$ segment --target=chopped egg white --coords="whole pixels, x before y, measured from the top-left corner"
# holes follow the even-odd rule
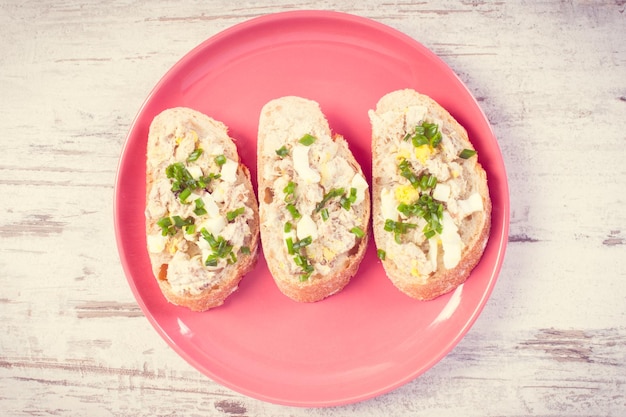
[[[428,238],[429,244],[429,248],[428,253],[429,261],[431,262],[432,270],[435,271],[437,270],[438,249],[439,243],[439,236],[435,236],[429,239]]]
[[[213,189],[212,196],[215,201],[221,203],[225,201],[228,192],[228,188],[229,186],[224,182],[219,182],[215,188]]]
[[[167,241],[167,237],[160,234],[155,235],[147,235],[147,245],[149,253],[158,253],[162,252],[165,248]]]
[[[351,187],[356,189],[356,199],[353,204],[359,204],[364,201],[365,195],[365,191],[368,187],[368,183],[360,173],[356,173],[353,178],[351,182]]]
[[[475,212],[484,210],[482,198],[479,193],[473,193],[465,200],[459,200],[458,205],[461,216],[464,217]]]
[[[318,172],[312,169],[309,164],[309,159],[308,155],[309,151],[309,147],[301,145],[295,145],[292,151],[293,162],[294,168],[302,180],[308,183],[316,183],[320,182],[321,178]]]
[[[444,183],[438,183],[435,187],[432,194],[433,199],[444,202],[447,202],[449,198],[451,193],[451,189],[449,185]]]
[[[219,235],[221,231],[225,228],[227,222],[226,221],[223,216],[218,216],[206,218],[199,226],[198,230],[202,230],[204,227],[207,231],[215,236]],[[198,242],[206,242],[206,240],[200,237]]]
[[[238,163],[232,160],[227,158],[226,162],[222,166],[220,175],[222,180],[229,183],[235,183],[237,178],[237,173]]]
[[[220,216],[219,208],[215,201],[213,197],[210,193],[206,193],[202,198],[202,199],[204,203],[204,207],[207,212],[208,216],[211,218]]]
[[[443,215],[441,239],[443,251],[443,261],[446,269],[451,269],[458,265],[461,259],[461,255],[463,244],[456,225],[448,212],[444,211]]]
[[[406,124],[411,127],[420,124],[423,120],[427,112],[427,108],[424,106],[411,106],[406,109]]]
[[[395,200],[394,192],[386,188],[381,191],[381,213],[383,216],[383,220],[392,219],[390,220],[396,221],[398,220],[397,203],[396,198]]]
[[[308,214],[304,214],[297,224],[296,231],[297,239],[301,240],[309,236],[314,240],[316,240],[318,236],[318,233],[316,225],[312,218]]]
[[[200,166],[194,165],[190,165],[192,166],[188,166],[187,169],[189,173],[193,178],[197,180],[198,179],[203,176],[202,168],[201,170]]]

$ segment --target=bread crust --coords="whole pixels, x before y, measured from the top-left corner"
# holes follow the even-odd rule
[[[349,149],[346,141],[339,135],[332,136],[328,123],[320,108],[318,103],[299,97],[289,96],[275,99],[267,103],[263,108],[260,116],[257,155],[259,201],[260,206],[261,239],[265,257],[270,271],[279,290],[288,297],[299,302],[316,302],[341,291],[356,273],[363,257],[369,240],[370,195],[369,188],[365,190],[363,200],[354,211],[356,217],[355,224],[363,230],[365,236],[355,239],[355,245],[343,253],[337,254],[330,264],[330,270],[323,274],[315,272],[306,281],[301,281],[289,266],[292,261],[285,248],[283,229],[284,220],[278,221],[276,199],[281,197],[279,187],[275,185],[275,177],[266,173],[277,163],[274,153],[282,144],[293,146],[305,134],[330,138],[337,148],[337,155],[344,159],[353,171],[363,176],[361,168]],[[329,239],[329,236],[321,236],[317,239]],[[299,182],[293,172],[292,179]],[[320,170],[320,166],[312,168]]]
[[[161,228],[156,224],[161,216],[155,216],[151,206],[159,208],[161,203],[155,202],[155,196],[163,198],[171,198],[167,193],[159,194],[157,189],[159,181],[164,181],[164,169],[170,163],[171,151],[176,152],[179,146],[176,142],[178,136],[187,134],[191,131],[199,137],[197,147],[203,147],[206,154],[213,147],[223,148],[225,156],[237,163],[236,179],[232,186],[243,186],[241,195],[245,196],[246,218],[247,235],[243,239],[243,243],[249,250],[249,254],[237,253],[237,261],[226,265],[213,275],[208,270],[194,271],[201,275],[198,280],[206,280],[209,284],[198,292],[187,289],[175,289],[168,279],[168,271],[174,255],[166,250],[156,253],[148,249],[154,275],[163,294],[170,303],[188,308],[193,311],[202,312],[222,305],[230,294],[236,291],[242,278],[255,267],[258,258],[259,236],[258,205],[252,184],[249,171],[240,161],[235,144],[229,136],[225,125],[193,109],[179,107],[165,110],[155,117],[150,127],[147,149],[146,188],[146,236],[154,236],[160,234]],[[176,215],[176,208],[184,211],[185,207],[177,201],[167,203],[167,207],[172,210],[165,215]],[[181,241],[183,232],[179,230],[171,239]],[[198,224],[203,216],[196,216],[195,220]],[[228,202],[222,202],[222,210]],[[206,164],[201,168],[206,172]]]
[[[373,127],[372,144],[373,178],[372,185],[373,215],[373,232],[377,247],[386,251],[386,255],[382,263],[389,279],[400,291],[417,300],[431,300],[451,291],[466,281],[472,270],[480,261],[489,237],[492,205],[488,190],[486,173],[475,157],[459,162],[464,176],[468,177],[459,182],[466,187],[459,192],[459,197],[466,197],[472,193],[478,193],[482,202],[483,210],[475,212],[460,220],[455,220],[463,242],[463,247],[458,265],[448,269],[444,267],[440,248],[438,255],[437,268],[427,274],[414,273],[409,269],[398,265],[399,260],[408,256],[403,246],[393,242],[393,234],[384,229],[384,224],[382,191],[398,178],[389,178],[400,174],[383,169],[384,165],[395,165],[397,161],[391,161],[388,150],[390,146],[401,141],[405,132],[399,129],[399,122],[395,129],[385,125],[388,121],[402,119],[406,125],[406,113],[409,108],[426,108],[425,117],[440,122],[446,135],[450,137],[457,149],[474,149],[464,128],[442,107],[429,97],[410,89],[405,89],[388,93],[379,100],[375,111],[369,111]],[[421,242],[421,247],[428,256],[429,242]]]

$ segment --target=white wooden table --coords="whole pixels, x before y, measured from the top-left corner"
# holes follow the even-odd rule
[[[0,415],[153,416],[190,415],[239,416],[419,415],[458,416],[626,416],[626,3],[621,1],[525,2],[453,1],[407,1],[379,3],[372,0],[306,2],[302,4],[277,1],[246,2],[97,1],[29,2],[10,0],[0,5],[0,208]],[[507,169],[511,196],[511,226],[506,258],[496,287],[479,320],[451,353],[421,377],[384,396],[347,406],[328,409],[309,409],[279,406],[243,396],[208,379],[185,362],[157,335],[135,302],[120,265],[113,230],[113,193],[118,159],[133,117],[157,81],[181,57],[205,39],[237,23],[263,14],[305,8],[333,9],[372,18],[408,34],[436,53],[460,76],[480,102],[496,133]]]

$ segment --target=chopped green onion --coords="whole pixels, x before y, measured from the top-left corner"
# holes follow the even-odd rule
[[[215,157],[215,161],[219,167],[225,164],[227,160],[226,158],[223,154]]]
[[[188,234],[194,233],[195,229],[194,222],[194,218],[190,216],[185,219],[177,215],[170,217],[164,217],[157,221],[157,225],[161,227],[162,235],[165,236],[172,236],[176,234],[178,229],[182,229]]]
[[[416,148],[425,145],[429,144],[428,138],[424,135],[420,134],[416,134],[416,135],[412,137],[412,143]]]
[[[383,260],[385,260],[386,256],[386,252],[384,250],[380,249],[377,250],[377,255],[378,259]]]
[[[217,266],[218,262],[218,256],[214,253],[209,255],[208,255],[205,261],[205,266],[210,266],[214,267]]]
[[[424,135],[428,138],[433,138],[438,131],[438,125],[433,123],[426,123],[425,121],[422,125],[424,128]]]
[[[234,220],[237,217],[245,212],[245,207],[241,207],[232,211],[227,212],[227,214],[226,216],[228,221],[230,222]]]
[[[312,135],[308,134],[306,134],[298,141],[302,144],[306,146],[310,146],[312,144],[316,141],[316,137]]]
[[[282,146],[282,147],[278,149],[275,151],[278,156],[282,158],[283,158],[288,155],[289,151],[288,150],[285,146]]]
[[[349,231],[352,233],[358,238],[362,238],[364,235],[364,231],[359,227],[354,227]]]
[[[304,274],[301,274],[299,278],[300,282],[306,282],[310,277],[311,274],[312,273],[308,272]]]
[[[409,205],[402,203],[396,207],[398,211],[407,217],[414,216],[420,217],[425,219],[427,223],[422,230],[428,239],[432,237],[437,233],[441,233],[443,229],[442,223],[444,207],[442,203],[436,202],[429,194],[422,194],[414,204]],[[387,231],[394,231],[394,226],[390,224],[388,230],[386,222],[385,226]]]
[[[296,241],[298,242],[293,243],[293,249],[295,250],[299,250],[311,244],[312,242],[312,238],[311,236],[307,236],[306,238]]]
[[[295,206],[296,205],[291,204],[287,204],[286,207],[286,208],[290,213],[294,219],[297,219],[301,217],[301,215]]]
[[[327,193],[323,196],[323,198],[316,206],[316,212],[319,212],[330,199],[336,197],[342,196],[345,192],[344,188],[338,188],[336,189],[332,189]]]
[[[162,236],[173,235],[177,232],[176,231],[175,227],[172,227],[172,222],[170,218],[171,217],[164,217],[157,221],[157,225],[161,228],[161,232]]]
[[[405,178],[409,180],[409,181],[414,188],[418,188],[419,186],[419,180],[418,178],[412,170],[411,167],[410,163],[405,159],[404,158],[398,166],[400,170],[401,175]]]
[[[227,262],[230,266],[231,265],[237,262],[237,258],[235,252],[231,251],[229,254],[229,259],[227,259]]]
[[[350,190],[350,194],[348,198],[349,198],[350,203],[355,203],[355,202],[357,198],[357,189],[353,187]]]
[[[230,257],[230,261],[234,261],[231,254],[233,248],[223,236],[218,236],[217,238],[212,234],[205,229],[207,228],[202,228],[200,232],[202,236],[209,244],[213,252],[213,253],[208,256],[205,262],[205,265],[210,266],[217,266],[218,262],[220,258],[225,258]],[[236,257],[234,260],[236,261]]]
[[[285,194],[284,202],[293,202],[295,199],[295,195],[296,183],[292,181],[289,181],[287,185],[287,186],[284,187],[283,191]]]
[[[251,253],[251,251],[249,247],[247,246],[242,246],[240,249],[240,250],[242,254],[246,254],[247,255]]]
[[[343,195],[340,200],[340,205],[346,210],[350,210],[351,206],[351,203],[349,198],[344,195]]]
[[[186,203],[186,199],[191,195],[192,191],[190,188],[185,188],[185,189],[181,191],[179,195],[179,199],[182,203]]]
[[[158,225],[163,228],[166,228],[172,225],[172,221],[171,221],[170,217],[163,217],[165,218],[161,218],[158,222],[157,220],[157,225]]]
[[[289,254],[291,255],[295,254],[295,252],[293,244],[293,239],[290,237],[286,239],[286,243],[288,251]]]
[[[208,213],[206,209],[204,208],[205,204],[203,200],[200,198],[199,198],[195,200],[196,209],[195,207],[194,212],[194,213],[199,216],[202,216],[207,214]]]
[[[327,208],[323,208],[320,212],[321,216],[323,220],[323,221],[327,221],[329,217],[329,213]]]
[[[464,159],[468,159],[473,156],[476,155],[477,152],[475,150],[469,149],[464,149],[460,152],[459,157]]]
[[[202,154],[203,153],[203,149],[199,148],[195,150],[188,156],[187,161],[188,162],[193,162],[197,160]]]
[[[411,140],[414,147],[419,147],[425,145],[429,145],[435,149],[440,143],[442,139],[442,135],[437,124],[433,123],[429,123],[424,121],[421,125],[416,126],[413,132],[408,132],[401,140],[406,141]]]
[[[402,222],[399,221],[397,222],[390,219],[386,219],[384,227],[384,231],[393,232],[396,243],[401,243],[401,235],[406,234],[409,229],[417,228],[417,224]]]
[[[176,227],[181,228],[186,224],[184,220],[179,216],[172,216],[172,219]]]
[[[291,232],[293,226],[292,223],[288,222],[286,222],[284,226],[284,233],[288,233]]]

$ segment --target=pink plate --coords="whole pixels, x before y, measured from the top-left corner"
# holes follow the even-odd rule
[[[208,39],[181,59],[156,86],[141,109],[130,130],[120,162],[116,184],[115,223],[118,247],[123,268],[139,305],[156,330],[178,354],[210,378],[242,394],[273,403],[300,406],[326,406],[347,404],[380,395],[407,383],[433,366],[459,342],[479,315],[494,286],[503,260],[509,227],[509,198],[505,167],[496,140],[487,119],[468,90],[445,63],[415,40],[373,20],[335,12],[301,11],[268,15],[239,24]],[[154,116],[168,107],[183,106],[195,108],[225,123],[236,140],[242,159],[256,178],[256,137],[260,108],[270,99],[285,95],[298,95],[319,101],[334,131],[344,135],[367,177],[371,180],[369,111],[386,92],[409,86],[435,98],[465,126],[487,172],[493,207],[492,233],[483,258],[466,283],[452,293],[429,302],[417,302],[400,293],[386,278],[372,242],[356,276],[342,292],[318,303],[299,304],[280,294],[261,255],[257,268],[243,279],[239,288],[221,307],[201,314],[166,303],[151,272],[144,236],[145,150],[149,125]]]

